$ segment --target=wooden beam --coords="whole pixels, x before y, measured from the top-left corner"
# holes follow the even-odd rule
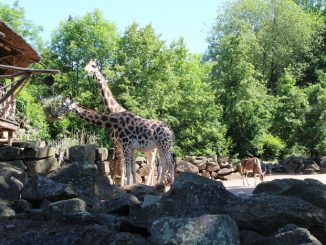
[[[51,69],[41,69],[25,68],[13,66],[4,65],[0,65],[0,69],[8,70],[12,70],[23,71],[27,73],[36,74],[44,73],[53,74],[59,74],[60,72],[59,70]]]
[[[0,131],[15,131],[19,128],[19,124],[2,118],[0,118]]]

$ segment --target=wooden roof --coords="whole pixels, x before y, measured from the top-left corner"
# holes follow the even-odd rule
[[[27,67],[29,64],[40,61],[40,57],[36,51],[27,43],[23,37],[19,35],[8,26],[4,22],[0,20],[0,64],[14,66],[23,67]],[[3,72],[6,73],[8,72]]]

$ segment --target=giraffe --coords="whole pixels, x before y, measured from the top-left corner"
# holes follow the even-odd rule
[[[174,180],[174,162],[172,158],[171,150],[174,139],[174,134],[170,128],[158,121],[146,119],[127,111],[114,113],[98,112],[82,106],[66,98],[61,107],[58,109],[57,113],[58,119],[64,114],[70,111],[74,112],[82,119],[99,126],[113,130],[117,133],[119,142],[122,146],[126,164],[127,184],[131,184],[131,164],[134,160],[134,150],[151,151],[156,148],[158,149],[159,156],[161,160],[162,170],[159,177],[161,184],[164,184],[165,175],[167,170],[167,164],[169,167],[171,185]],[[136,171],[135,165],[133,165],[133,171]],[[134,177],[134,182],[135,180],[135,174]]]
[[[114,97],[109,87],[108,88],[108,83],[100,71],[96,60],[90,60],[84,68],[85,71],[91,76],[95,77],[103,99],[106,111],[109,113],[126,112],[124,111],[128,111],[118,103]],[[144,151],[148,163],[149,169],[149,173],[148,178],[146,184],[149,185],[154,185],[154,165],[155,157],[157,149],[154,149],[150,151]],[[124,165],[123,150],[121,144],[119,144],[119,140],[116,136],[117,134],[113,129],[111,136],[113,142],[115,146],[116,152],[118,156],[121,160],[120,161],[121,175],[122,173],[120,185],[123,186],[124,184],[124,179],[123,175],[124,171]],[[136,174],[133,167],[133,175],[135,176]],[[132,166],[136,166],[134,162],[132,162]]]

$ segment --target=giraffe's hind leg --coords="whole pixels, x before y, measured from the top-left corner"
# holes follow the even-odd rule
[[[152,151],[149,151],[145,152],[145,153],[147,160],[149,169],[149,173],[148,178],[146,184],[147,185],[154,185],[154,162],[156,153],[156,149]]]

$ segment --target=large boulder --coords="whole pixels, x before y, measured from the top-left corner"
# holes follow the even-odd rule
[[[27,175],[23,170],[12,165],[8,163],[2,162],[0,162],[0,204],[4,205],[8,205],[12,203],[12,202],[20,199],[20,193],[21,191],[28,179]]]
[[[5,161],[5,162],[10,164],[15,167],[20,168],[20,169],[25,171],[26,169],[27,171],[27,168],[24,164],[22,160],[13,160],[11,161]]]
[[[123,193],[127,193],[125,191],[112,183],[112,179],[108,176],[100,175],[96,175],[95,184],[95,191],[97,198],[104,200],[107,200],[113,198],[115,195]]]
[[[20,148],[33,148],[44,147],[46,146],[46,142],[44,141],[26,141],[22,142],[18,141],[16,141],[12,143],[12,147],[13,146]]]
[[[51,158],[40,159],[30,160],[24,160],[24,164],[25,164],[27,168],[27,172],[29,176],[42,175],[46,175],[58,169],[58,162],[56,158],[55,157],[51,157]]]
[[[3,145],[5,146],[0,146],[0,161],[5,161],[20,160],[22,155],[22,150],[20,148],[16,147],[9,146],[7,145]]]
[[[130,209],[130,218],[133,223],[142,227],[146,227],[155,220],[163,217],[172,216],[177,218],[180,217],[197,217],[206,214],[212,214],[225,213],[233,209],[233,207],[240,199],[225,189],[222,183],[191,173],[180,173],[176,178],[169,191],[162,195],[161,202],[143,207],[134,204]]]
[[[77,198],[72,198],[74,199],[63,200],[51,203],[47,205],[44,209],[44,211],[47,217],[58,219],[62,219],[66,217],[75,213],[81,212],[85,212],[87,207],[86,203],[82,200]]]
[[[248,198],[244,199],[236,205],[235,204],[232,211],[227,212],[234,219],[235,219],[240,229],[249,229],[254,230],[265,236],[272,234],[278,229],[287,224],[291,223],[307,229],[318,239],[322,242],[326,242],[325,237],[326,232],[325,230],[326,217],[325,210],[317,207],[295,196],[285,196],[271,193],[265,194],[253,195]]]
[[[96,158],[96,146],[93,144],[87,144],[85,145],[76,145],[69,148],[69,160],[72,162],[94,162]]]
[[[11,217],[15,216],[16,213],[15,212],[11,207],[3,205],[0,205],[0,218],[3,217]]]
[[[291,196],[295,196],[300,198],[314,205],[314,206],[326,209],[326,185],[317,180],[311,179],[300,180],[292,179],[284,179],[280,180],[276,180],[260,183],[253,192],[254,194],[265,193],[277,193],[280,195]]]
[[[188,172],[198,174],[199,172],[199,168],[195,165],[188,161],[182,160],[178,160],[176,163],[176,173]]]
[[[299,227],[292,224],[288,224],[283,227],[279,229],[274,233],[268,236],[263,236],[256,232],[251,230],[245,230],[241,232],[241,244],[246,245],[258,244],[271,245],[277,244],[278,245],[302,244],[321,245],[323,244],[313,236],[307,229]]]
[[[227,215],[203,215],[203,216],[191,218],[183,218],[165,217],[158,220],[154,221],[150,229],[150,239],[153,243],[163,245],[163,244],[176,245],[182,244],[195,245],[207,245],[211,244],[226,245],[239,244],[239,231],[235,221]]]
[[[22,198],[27,200],[40,201],[46,199],[50,201],[57,201],[71,198],[78,197],[78,193],[74,189],[71,184],[65,184],[56,182],[46,177],[38,176],[34,176],[36,177],[31,178],[25,186],[22,191]]]
[[[68,164],[59,168],[57,173],[53,173],[48,176],[54,181],[67,184],[71,184],[79,193],[85,195],[90,198],[95,198],[95,185],[97,172],[97,168],[95,164],[88,164],[75,162],[75,163]]]
[[[110,214],[117,214],[127,216],[129,213],[130,206],[137,204],[141,204],[137,197],[131,194],[123,194],[123,193],[113,197],[113,198],[102,203],[95,207],[94,206],[93,212],[99,213]]]
[[[56,151],[54,147],[50,147],[46,146],[47,147],[29,148],[25,148],[22,153],[22,159],[42,159],[47,158],[54,157]]]

